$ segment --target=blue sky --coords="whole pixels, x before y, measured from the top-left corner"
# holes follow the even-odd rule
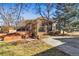
[[[32,12],[27,11],[24,15],[23,13],[24,18],[27,19],[35,19],[41,16],[38,14],[36,14]]]
[[[40,17],[40,15],[35,13],[35,11],[31,9],[29,10],[31,11],[28,11],[24,12],[23,16],[25,17],[23,18],[30,19],[34,19]],[[1,2],[0,6],[4,5],[2,6],[6,7],[4,8],[7,9],[15,5],[15,3],[4,3],[3,5]],[[55,12],[55,9],[53,7],[53,12]],[[31,5],[31,7],[35,7],[32,5]],[[42,7],[44,8],[43,5]],[[35,3],[31,3],[33,4]],[[29,8],[28,7],[28,9],[29,9]]]
[[[25,11],[24,14],[21,15],[25,18],[24,19],[28,20],[26,19],[35,19],[42,16],[40,16],[40,15],[35,13],[36,11],[31,8],[33,8],[35,3],[32,3],[30,7],[31,7],[30,11]],[[14,3],[3,3],[5,4],[0,3],[0,7],[3,6],[4,6],[4,9],[9,9],[9,8],[14,6],[16,4]],[[55,14],[55,10],[57,9],[53,8],[52,11],[53,9],[53,14]],[[2,21],[2,19],[0,19],[0,24]],[[41,7],[44,8],[44,6]],[[40,4],[41,4],[41,3],[40,2]],[[29,9],[29,8],[28,7],[28,9]]]
[[[33,10],[28,11],[24,12],[25,13],[21,16],[24,16],[24,18],[29,19],[34,19],[39,17],[40,15],[34,13]],[[3,5],[5,9],[7,9],[15,5],[15,3],[8,3],[4,4],[6,3],[2,4],[1,2],[0,6],[2,6]],[[31,5],[31,7],[32,7],[32,6]]]

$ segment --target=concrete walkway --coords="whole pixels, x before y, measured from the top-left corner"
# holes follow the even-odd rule
[[[58,40],[58,38],[60,38],[60,37],[49,37],[49,38],[43,39],[43,41],[52,46],[55,47],[61,51],[62,51],[70,55],[72,55],[72,56],[79,56],[79,40],[78,39],[75,40],[75,39],[71,38],[71,39],[68,39],[68,38],[64,37],[64,39],[61,39],[65,41]],[[63,38],[62,36],[61,38]],[[56,39],[57,38],[57,39]]]

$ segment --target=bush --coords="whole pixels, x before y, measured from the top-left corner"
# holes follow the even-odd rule
[[[14,27],[4,26],[3,26],[1,28],[2,33],[3,32],[10,32],[8,31],[14,29]]]
[[[58,31],[51,31],[47,33],[50,35],[59,35],[60,33],[60,31],[56,30]]]

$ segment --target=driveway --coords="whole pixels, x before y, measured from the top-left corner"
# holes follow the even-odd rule
[[[60,50],[70,55],[75,56],[79,56],[79,37],[77,36],[52,36],[50,37],[42,40],[45,42],[50,45],[55,47]]]

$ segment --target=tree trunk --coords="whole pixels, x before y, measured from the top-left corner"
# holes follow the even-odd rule
[[[60,33],[61,33],[61,24],[60,26],[61,21],[59,20],[58,19],[58,23],[57,27]]]
[[[65,19],[63,19],[63,34],[64,36],[64,31],[66,23]]]
[[[64,34],[64,28],[63,30],[63,36]]]
[[[47,35],[48,32],[47,25],[45,25],[45,31]]]
[[[36,35],[38,35],[40,25],[38,24],[40,23],[37,23],[36,30]]]

